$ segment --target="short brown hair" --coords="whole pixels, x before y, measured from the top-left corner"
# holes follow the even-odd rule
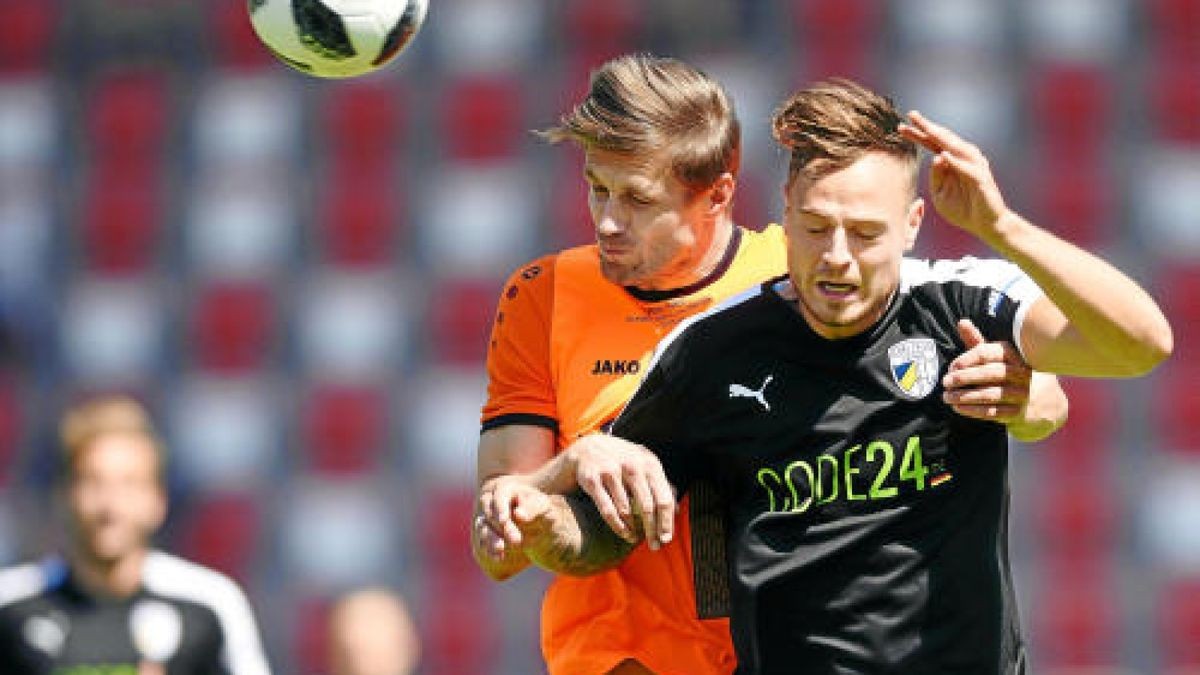
[[[99,437],[110,435],[127,435],[145,438],[154,449],[157,462],[156,473],[162,478],[165,467],[165,459],[162,444],[145,407],[133,398],[122,395],[107,395],[89,399],[73,406],[65,413],[58,429],[64,455],[64,476],[71,477],[81,452]]]
[[[730,98],[722,86],[706,74],[676,59],[639,54],[617,57],[592,72],[588,96],[560,119],[559,125],[540,133],[553,143],[572,139],[587,149],[593,148],[615,153],[651,157],[665,150],[674,176],[694,192],[710,187],[725,171],[736,176],[740,161],[740,126]]]
[[[868,152],[882,152],[905,161],[912,166],[914,194],[919,164],[919,147],[899,133],[898,125],[905,120],[890,99],[849,80],[835,78],[818,82],[793,94],[776,110],[772,121],[773,135],[778,142],[790,151],[788,182],[801,173],[810,178],[815,178],[846,167]]]

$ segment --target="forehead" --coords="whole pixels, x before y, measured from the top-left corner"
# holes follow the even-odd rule
[[[588,148],[585,152],[584,172],[588,177],[606,184],[648,188],[669,186],[673,182],[678,182],[673,176],[665,153],[641,154],[627,154]]]
[[[106,433],[98,436],[90,440],[78,450],[74,458],[75,472],[102,473],[121,473],[144,470],[152,472],[156,470],[158,461],[157,450],[149,439],[141,435],[121,433]]]
[[[786,194],[789,206],[795,209],[820,215],[869,220],[891,220],[898,213],[904,213],[911,202],[911,168],[902,160],[884,153],[874,152],[864,155],[850,165],[815,178],[811,178],[800,173],[787,185]]]

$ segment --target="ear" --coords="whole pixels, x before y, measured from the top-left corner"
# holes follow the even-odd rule
[[[925,208],[925,203],[923,199],[918,197],[911,203],[906,217],[905,230],[905,253],[909,252],[913,249],[924,216]]]
[[[736,181],[731,173],[725,172],[720,175],[714,182],[709,189],[709,204],[710,212],[714,213],[731,208],[733,198],[736,188]]]

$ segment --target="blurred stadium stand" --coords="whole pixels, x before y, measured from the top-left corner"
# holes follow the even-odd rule
[[[382,73],[352,82],[321,82],[292,73],[267,55],[249,29],[243,0],[4,0],[0,34],[0,497],[0,563],[7,564],[55,545],[41,521],[49,510],[55,419],[63,404],[79,392],[123,389],[148,398],[168,433],[174,505],[162,543],[241,579],[254,599],[278,673],[322,673],[328,602],[340,590],[366,582],[391,584],[411,599],[425,643],[424,674],[539,673],[537,603],[546,577],[531,573],[502,586],[489,583],[475,568],[466,547],[486,335],[501,282],[513,267],[542,252],[587,241],[590,232],[578,154],[539,143],[527,130],[547,127],[585,88],[588,69],[625,50],[681,55],[727,82],[741,112],[746,141],[737,217],[754,228],[778,211],[784,163],[771,141],[766,119],[788,89],[820,76],[845,75],[865,81],[961,130],[989,152],[1014,206],[1117,262],[1155,290],[1176,319],[1177,356],[1148,380],[1123,384],[1069,380],[1073,418],[1059,435],[1038,447],[1016,447],[1013,462],[1013,558],[1036,673],[1200,673],[1200,336],[1200,67],[1200,0],[711,0],[702,12],[683,0],[437,0],[411,49]],[[931,216],[919,245],[922,256],[980,253],[978,246]]]

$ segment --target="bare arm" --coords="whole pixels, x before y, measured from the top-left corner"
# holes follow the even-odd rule
[[[616,535],[602,519],[591,498],[577,491],[564,495],[547,495],[528,487],[514,510],[514,520],[520,528],[524,539],[524,550],[529,559],[540,567],[555,573],[577,576],[585,576],[612,568],[621,563],[636,546],[636,541],[628,541]]]
[[[489,524],[489,515],[502,510],[507,521],[512,505],[512,498],[507,490],[509,483],[524,484],[530,475],[552,460],[554,455],[554,432],[546,428],[529,425],[509,425],[483,432],[480,437],[477,459],[477,497],[471,532],[472,552],[481,569],[494,580],[504,580],[520,572],[529,565],[529,560],[521,548],[510,544],[509,539],[517,528],[511,528],[508,533]]]
[[[947,129],[914,112],[900,129],[904,135],[935,153],[930,172],[931,194],[935,207],[947,220],[983,241],[1030,276],[1047,294],[1029,309],[1018,337],[1022,351],[1032,368],[1049,372],[1096,377],[1130,377],[1145,374],[1168,356],[1173,348],[1172,330],[1161,310],[1145,291],[1112,265],[1022,218],[1006,206],[983,153]]]

